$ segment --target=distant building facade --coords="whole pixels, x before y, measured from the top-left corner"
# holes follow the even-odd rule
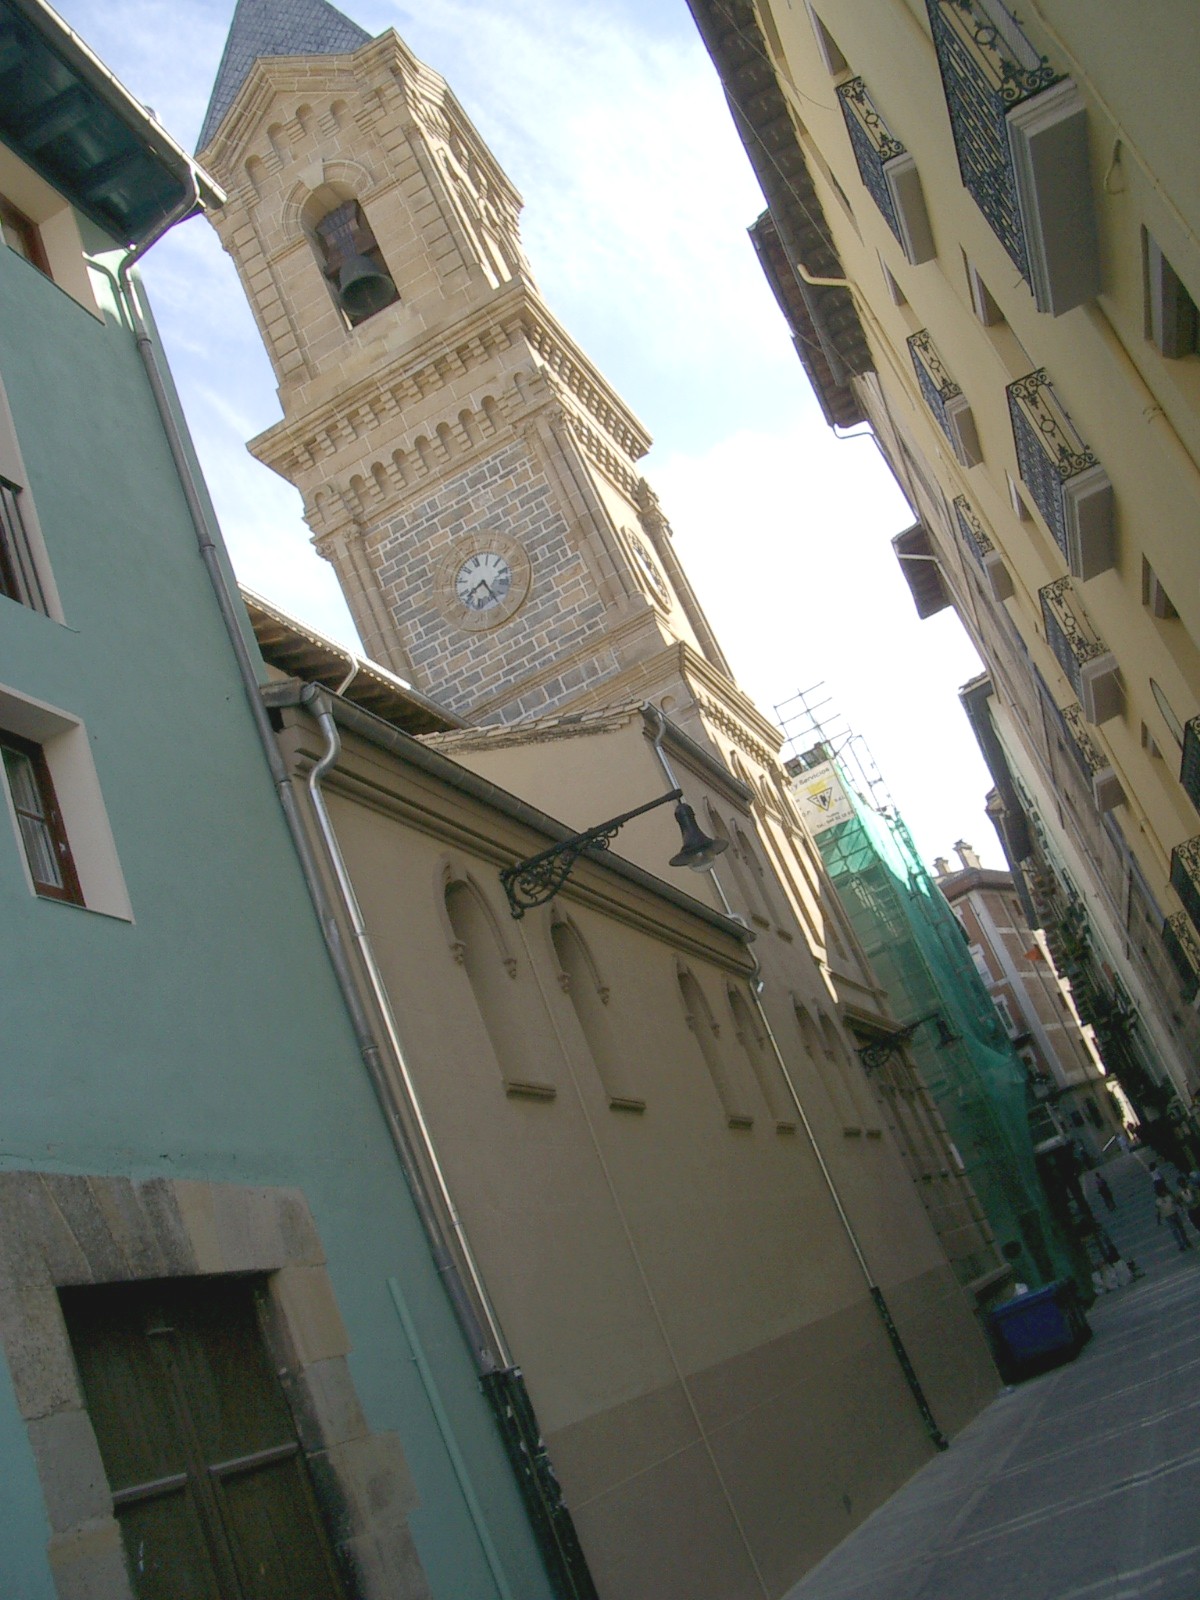
[[[737,126],[771,207],[751,233],[826,417],[835,428],[869,422],[918,519],[893,545],[922,617],[953,605],[988,667],[990,691],[974,695],[974,723],[1003,796],[1016,870],[1040,885],[1037,916],[1078,954],[1076,995],[1107,1062],[1151,1120],[1187,1118],[1200,1058],[1200,1026],[1193,1005],[1200,979],[1200,567],[1191,530],[1200,515],[1200,408],[1197,404],[1198,207],[1192,157],[1197,113],[1188,64],[1200,54],[1197,10],[1178,0],[1151,16],[1125,8],[1083,20],[1055,2],[1011,9],[1000,0],[889,0],[879,5],[692,0],[693,13],[726,87]]]
[[[901,816],[891,807],[876,809],[857,791],[846,760],[831,759],[823,743],[788,764],[797,801],[808,815],[836,890],[882,984],[900,1026],[888,1034],[856,1025],[859,1056],[899,1118],[915,1083],[930,1097],[948,1134],[951,1169],[961,1173],[988,1224],[994,1254],[967,1253],[960,1267],[975,1266],[968,1285],[982,1305],[1004,1296],[1010,1287],[1009,1263],[1023,1282],[1049,1283],[1084,1265],[1071,1259],[1067,1233],[1061,1231],[1037,1166],[1039,1131],[1031,1127],[1032,1096],[1025,1068],[991,995],[983,964],[972,959],[954,916],[916,852]],[[930,1199],[955,1193],[944,1183],[929,1187]],[[1087,1289],[1090,1272],[1082,1270],[1079,1282]]]
[[[983,868],[971,845],[961,842],[955,846],[961,865],[956,871],[941,857],[935,863],[935,881],[962,926],[973,959],[1017,1052],[1025,1064],[1036,1101],[1053,1106],[1056,1121],[1094,1160],[1121,1129],[1121,1117],[1107,1089],[1095,1047],[1079,1023],[1067,986],[1055,971],[1043,937],[1030,929],[1010,874]]]

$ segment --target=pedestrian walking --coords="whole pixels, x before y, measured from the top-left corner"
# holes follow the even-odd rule
[[[1164,1182],[1162,1190],[1156,1193],[1155,1205],[1156,1209],[1156,1226],[1166,1221],[1174,1236],[1180,1252],[1192,1249],[1190,1241],[1187,1236],[1182,1214],[1175,1197]]]
[[[1200,1233],[1200,1172],[1194,1170],[1181,1182],[1177,1197],[1186,1212],[1193,1229]]]
[[[1095,1186],[1098,1194],[1109,1212],[1115,1211],[1117,1204],[1110,1187],[1102,1174],[1097,1173],[1095,1179]]]

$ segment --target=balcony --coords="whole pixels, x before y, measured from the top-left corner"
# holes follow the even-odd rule
[[[1184,1000],[1193,1003],[1200,989],[1200,943],[1185,912],[1171,914],[1165,921],[1162,935],[1165,948],[1181,982]]]
[[[1078,698],[1082,713],[1087,722],[1098,725],[1120,714],[1124,702],[1116,658],[1098,638],[1072,588],[1070,579],[1065,577],[1039,590],[1039,596],[1047,641]]]
[[[1074,578],[1085,581],[1114,566],[1115,525],[1112,485],[1092,450],[1083,442],[1048,380],[1045,369],[1039,369],[1008,386],[1007,395],[1019,473],[1046,522]]]
[[[1176,846],[1171,855],[1170,883],[1177,893],[1194,928],[1200,929],[1200,836],[1196,836]]]
[[[919,176],[913,159],[902,143],[891,135],[871,100],[862,78],[853,78],[836,89],[861,178],[901,246],[910,264],[917,265],[934,258],[936,251]]]
[[[949,441],[960,464],[966,467],[974,466],[983,459],[970,406],[960,387],[950,376],[944,367],[927,330],[921,330],[908,338],[907,343],[922,396]]]
[[[993,598],[1001,602],[1012,597],[1015,591],[1012,579],[1007,567],[985,530],[982,523],[965,496],[957,496],[953,502],[956,520],[962,540],[984,572]]]
[[[1060,710],[1071,751],[1091,789],[1097,809],[1103,814],[1124,803],[1126,798],[1122,785],[1106,755],[1099,747],[1088,732],[1082,709],[1079,705],[1068,705]]]
[[[1180,776],[1180,781],[1186,793],[1198,810],[1200,810],[1200,717],[1195,717],[1185,723]]]
[[[1088,156],[1087,115],[1077,88],[1032,47],[1002,0],[926,0],[962,180],[1021,276],[1030,284],[1038,309],[1056,316],[1097,295],[1100,285],[1098,239]]]

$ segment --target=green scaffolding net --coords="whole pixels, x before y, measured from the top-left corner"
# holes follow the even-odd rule
[[[902,818],[890,807],[875,809],[860,796],[838,761],[807,766],[801,776],[809,793],[817,793],[825,771],[834,781],[833,797],[813,831],[836,891],[878,980],[886,989],[891,1012],[903,1028],[914,1025],[906,1046],[940,1112],[952,1142],[1000,1245],[1012,1262],[1017,1276],[1033,1287],[1072,1275],[1072,1261],[1055,1221],[1038,1174],[1030,1128],[1026,1073],[974,962],[961,926],[920,859]]]

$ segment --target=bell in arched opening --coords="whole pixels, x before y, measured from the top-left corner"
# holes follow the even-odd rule
[[[394,303],[399,297],[374,236],[357,201],[350,199],[326,214],[315,226],[323,257],[322,270],[334,289],[338,304],[351,326],[355,326]]]

